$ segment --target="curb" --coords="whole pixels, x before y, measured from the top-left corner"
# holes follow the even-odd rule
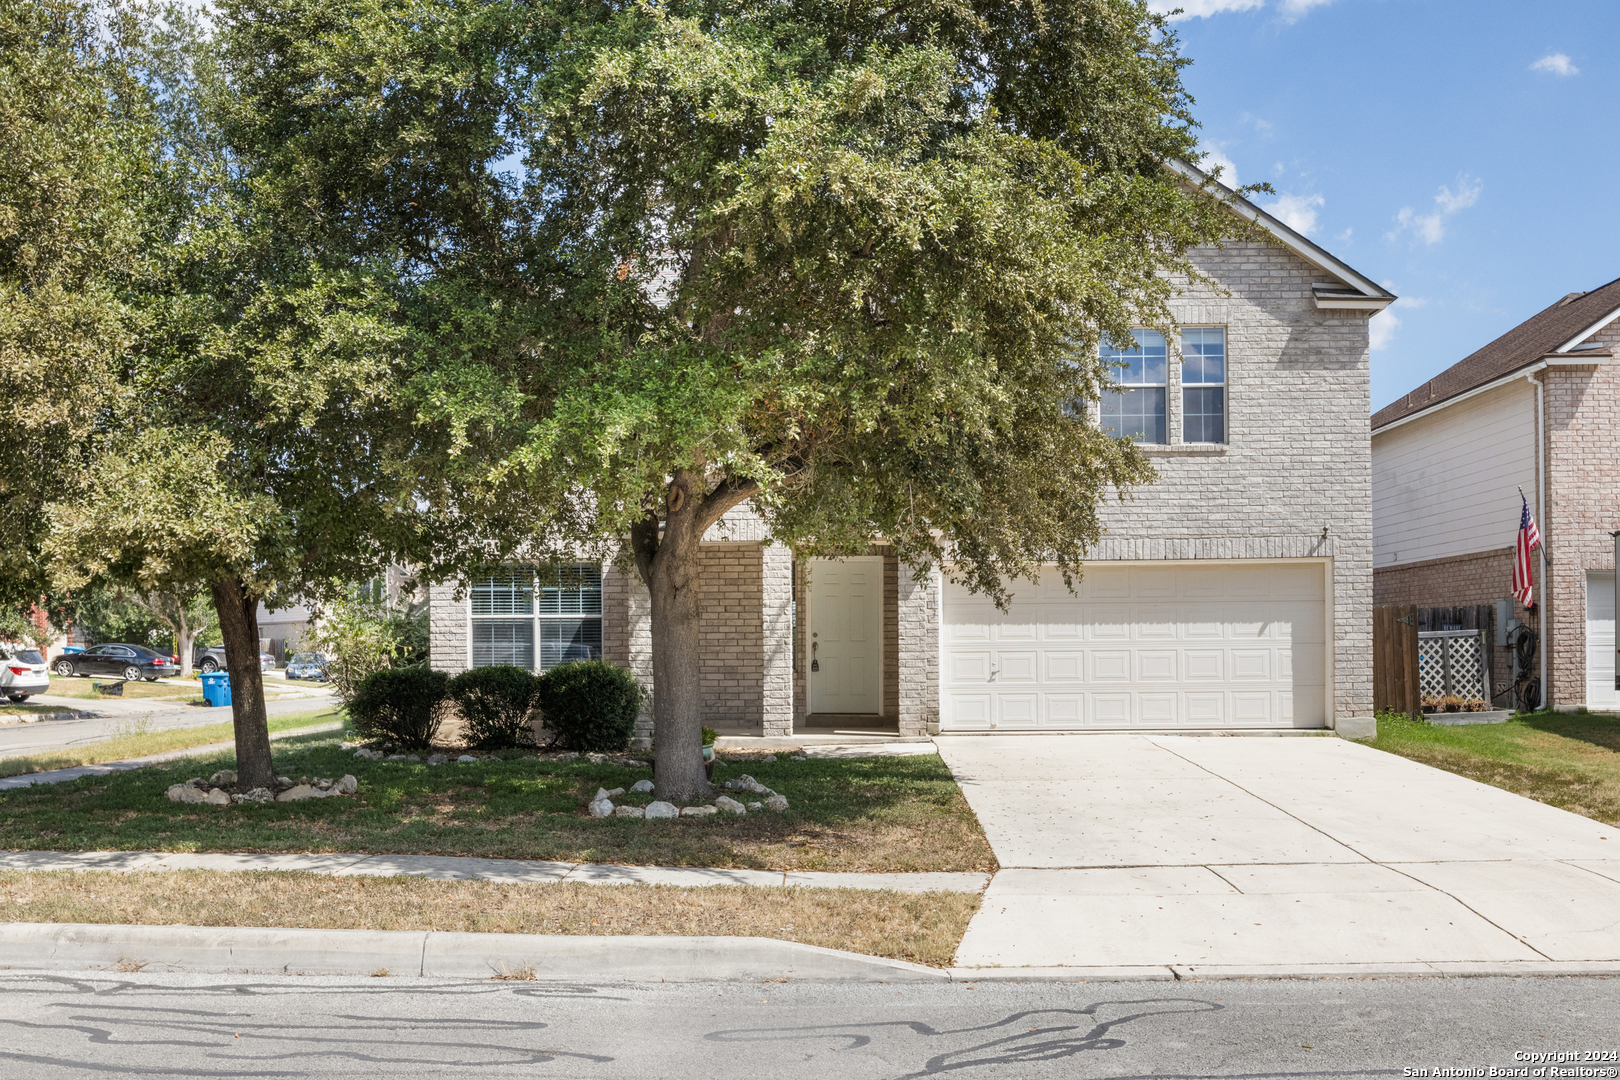
[[[1620,976],[1620,961],[1435,961],[1431,962],[1312,965],[1199,966],[1175,964],[1149,966],[1107,967],[948,968],[947,973],[955,983],[1000,982],[1142,982],[1373,979],[1380,978],[1473,978],[1489,977]]]
[[[483,979],[531,969],[536,980],[566,982],[793,980],[825,982],[950,982],[947,972],[921,965],[796,943],[753,937],[588,936],[394,931],[12,923],[0,925],[0,949],[6,969],[101,970],[308,975],[389,975]]]

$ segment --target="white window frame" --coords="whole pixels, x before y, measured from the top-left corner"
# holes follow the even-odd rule
[[[1230,443],[1231,431],[1230,358],[1226,327],[1219,325],[1181,327],[1179,382],[1180,398],[1181,440],[1184,444],[1198,446],[1224,446]],[[1187,438],[1187,391],[1217,389],[1221,391],[1221,440],[1195,440]],[[1189,332],[1204,333],[1213,331],[1220,335],[1222,379],[1218,382],[1188,382],[1186,377],[1187,369],[1187,337]]]
[[[1105,397],[1110,390],[1124,392],[1143,390],[1159,390],[1163,394],[1160,411],[1160,438],[1153,440],[1137,438],[1136,445],[1153,446],[1168,445],[1171,437],[1170,422],[1171,411],[1170,392],[1170,344],[1159,331],[1149,328],[1134,328],[1131,332],[1137,349],[1143,350],[1145,357],[1145,342],[1142,335],[1152,335],[1158,338],[1164,350],[1164,369],[1161,382],[1124,383],[1115,381],[1103,392]],[[1104,401],[1099,399],[1098,408],[1099,427],[1105,427],[1108,418],[1104,411]],[[1103,351],[1100,357],[1112,367],[1112,359]],[[1115,377],[1122,372],[1115,368]],[[1124,438],[1129,436],[1119,435],[1113,437]],[[1105,343],[1098,348],[1107,349]]]
[[[468,647],[467,660],[469,668],[495,665],[478,662],[476,637],[478,624],[527,622],[529,626],[530,670],[539,672],[575,659],[601,659],[603,655],[602,565],[591,562],[555,564],[508,564],[474,579],[470,584],[468,596]],[[526,573],[528,579],[526,592],[521,584],[514,585],[526,600],[524,611],[478,613],[475,589],[499,575],[510,575],[514,584]],[[589,656],[561,656],[548,663],[545,654],[545,626],[562,622],[595,623],[594,643],[588,633],[582,645]],[[544,611],[545,575],[555,575],[562,570],[574,570],[587,575],[586,582],[594,578],[594,583],[577,590],[559,590],[557,610]],[[565,597],[568,592],[574,593],[574,610],[562,610],[568,606]]]

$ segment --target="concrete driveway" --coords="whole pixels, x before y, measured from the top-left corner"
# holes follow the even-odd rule
[[[1129,975],[1169,967],[1178,975],[1620,969],[1620,829],[1335,737],[1202,737],[1126,735],[941,737],[936,740],[1002,863],[956,956],[960,968],[1072,970],[1075,975]]]

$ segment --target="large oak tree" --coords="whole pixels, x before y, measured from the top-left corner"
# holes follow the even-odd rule
[[[683,800],[706,792],[699,750],[698,549],[705,531],[744,501],[801,554],[854,552],[880,536],[914,568],[946,563],[957,577],[1004,600],[1007,578],[1052,567],[1071,582],[1099,535],[1098,502],[1153,477],[1137,450],[1102,435],[1086,416],[1108,377],[1096,344],[1143,324],[1168,326],[1173,276],[1193,273],[1186,254],[1234,228],[1217,199],[1166,170],[1166,162],[1197,156],[1177,41],[1164,20],[1135,0],[916,0],[874,3],[761,0],[225,0],[222,23],[233,106],[229,138],[256,153],[255,191],[272,204],[280,227],[337,273],[390,261],[415,367],[410,392],[425,418],[454,434],[442,465],[467,481],[456,509],[495,554],[519,545],[543,553],[620,541],[651,592],[658,794]]]

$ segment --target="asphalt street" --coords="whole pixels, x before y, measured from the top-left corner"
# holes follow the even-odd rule
[[[1407,1076],[1491,1075],[1486,1069],[1526,1068],[1525,1076],[1614,1076],[1620,1047],[1620,980],[1584,978],[1230,981],[1163,983],[995,983],[913,986],[772,983],[570,985],[540,982],[39,973],[0,973],[0,1075],[35,1078],[114,1076],[330,1077],[362,1073],[384,1077],[524,1076],[607,1077],[913,1078],[922,1076],[1120,1078]],[[1549,1073],[1547,1054],[1573,1054],[1555,1066],[1596,1072]]]

